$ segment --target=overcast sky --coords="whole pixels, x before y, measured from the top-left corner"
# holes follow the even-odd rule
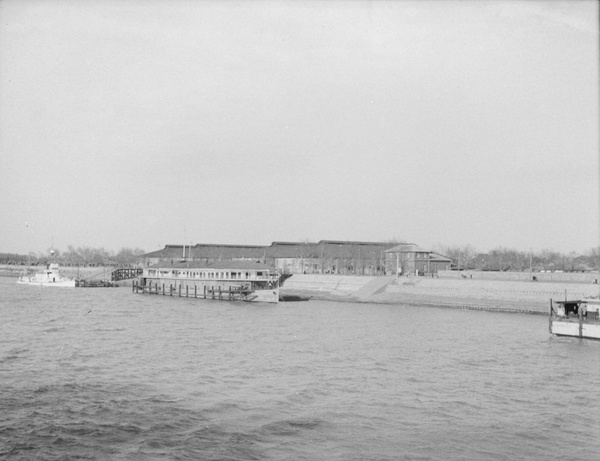
[[[0,12],[0,252],[45,252],[52,244],[64,252],[68,245],[100,247],[115,251],[127,246],[153,251],[167,244],[218,243],[269,245],[272,241],[337,239],[369,241],[404,240],[424,246],[469,244],[483,252],[499,246],[527,250],[585,251],[600,243],[598,2],[594,1],[425,1],[114,1],[2,0]]]

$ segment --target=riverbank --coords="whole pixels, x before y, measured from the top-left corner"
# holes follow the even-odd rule
[[[357,303],[400,304],[407,305],[540,314],[548,314],[550,299],[597,297],[600,293],[600,284],[574,282],[569,280],[535,281],[526,281],[508,277],[504,274],[505,280],[495,280],[483,279],[477,276],[462,278],[436,278],[380,276],[376,277],[364,276],[294,274],[284,282],[280,290],[280,295],[289,299],[314,299],[340,301]],[[112,267],[67,267],[61,267],[61,274],[71,278],[85,279],[89,281],[110,280]],[[26,266],[0,265],[0,277],[17,277],[25,270],[38,271],[42,270],[43,266]],[[131,279],[118,282],[119,286],[131,286]]]
[[[295,274],[284,282],[280,290],[282,296],[294,296],[306,298],[352,302],[444,307],[479,310],[543,314],[548,312],[550,299],[581,298],[599,296],[600,286],[592,283],[516,281],[500,280],[483,280],[475,278],[453,279],[414,277],[380,277]]]

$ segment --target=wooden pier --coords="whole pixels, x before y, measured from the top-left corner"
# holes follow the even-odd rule
[[[232,287],[226,290],[219,287],[211,287],[204,285],[200,287],[195,285],[191,287],[187,284],[182,290],[182,285],[175,286],[172,284],[169,285],[149,282],[147,285],[142,285],[135,280],[132,285],[132,292],[136,293],[156,295],[184,297],[189,298],[206,299],[232,301],[248,301],[252,300],[251,293],[253,291],[245,289]]]

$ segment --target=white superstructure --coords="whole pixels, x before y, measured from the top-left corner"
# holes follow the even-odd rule
[[[62,276],[59,272],[59,267],[58,263],[51,263],[47,265],[45,272],[30,274],[25,274],[19,277],[17,281],[18,284],[34,285],[48,287],[69,287],[67,288],[75,287],[75,280]]]

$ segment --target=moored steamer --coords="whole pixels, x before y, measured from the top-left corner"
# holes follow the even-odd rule
[[[133,292],[155,294],[235,301],[279,303],[279,272],[270,266],[255,261],[220,261],[208,264],[198,261],[185,261],[172,264],[161,263],[145,268],[138,281],[133,283]]]

